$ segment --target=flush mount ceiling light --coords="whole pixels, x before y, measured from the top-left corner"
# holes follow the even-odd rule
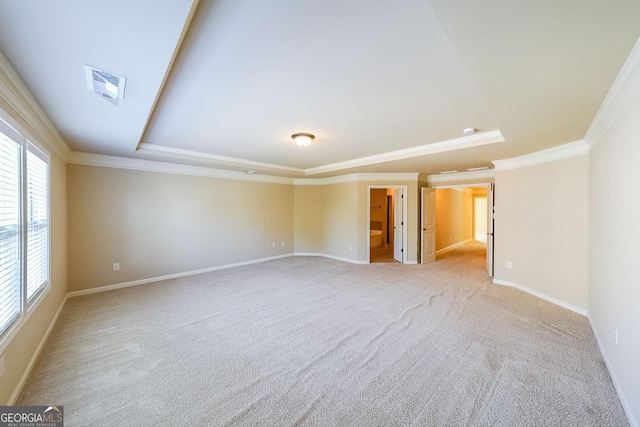
[[[89,65],[85,64],[85,72],[86,82],[89,89],[97,94],[104,99],[117,106],[119,105],[119,99],[123,99],[126,81],[126,78],[103,70],[98,69]]]
[[[472,127],[468,128],[463,129],[463,135],[467,136],[470,135],[474,134],[476,131],[476,129]]]
[[[309,133],[295,133],[291,135],[291,137],[295,142],[298,146],[304,147],[309,145],[315,137],[315,136]]]

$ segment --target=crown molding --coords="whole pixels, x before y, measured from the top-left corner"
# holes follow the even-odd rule
[[[495,143],[504,141],[504,138],[499,130],[495,130],[454,139],[401,150],[394,151],[311,168],[302,169],[267,163],[256,162],[247,160],[176,148],[147,143],[139,144],[138,151],[152,153],[167,157],[178,157],[205,160],[213,163],[241,165],[290,173],[297,173],[305,175],[313,175],[392,161],[428,155],[443,152]]]
[[[600,107],[586,133],[584,139],[589,145],[589,151],[597,144],[640,90],[640,38],[635,45],[616,78]]]
[[[137,150],[139,152],[159,154],[164,157],[175,158],[182,158],[204,160],[212,163],[228,165],[241,165],[247,167],[252,167],[282,172],[304,174],[305,169],[296,168],[273,164],[253,161],[201,152],[164,146],[147,143],[140,143]]]
[[[525,155],[509,159],[497,160],[491,161],[495,166],[495,171],[511,170],[550,162],[569,158],[587,154],[591,148],[585,140],[579,140],[574,142],[561,145]]]
[[[346,161],[310,168],[304,170],[305,175],[311,175],[364,166],[417,157],[443,152],[501,142],[505,140],[499,130],[495,130],[488,132],[480,133],[459,138],[434,143],[421,146],[374,155]]]
[[[0,54],[0,96],[28,127],[27,134],[36,133],[29,136],[52,149],[65,160],[71,151],[66,143],[54,125],[49,119],[16,71],[1,51]]]
[[[439,185],[455,182],[462,182],[476,180],[492,180],[495,176],[495,172],[492,168],[487,170],[475,171],[470,171],[446,174],[430,175],[427,177],[427,181],[430,186]]]
[[[326,185],[353,182],[386,182],[388,183],[400,181],[404,182],[409,181],[417,181],[420,175],[419,173],[359,173],[351,174],[331,177],[319,178],[294,178],[294,185]]]
[[[68,163],[83,165],[115,168],[144,171],[208,177],[235,180],[260,182],[292,185],[294,182],[292,178],[258,174],[254,175],[247,175],[242,172],[216,169],[208,167],[203,167],[186,165],[148,160],[112,156],[88,153],[75,152],[71,152],[67,160]]]

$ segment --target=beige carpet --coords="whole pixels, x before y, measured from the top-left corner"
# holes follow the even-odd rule
[[[435,263],[426,266],[394,264],[355,265],[322,258],[295,257],[69,300],[22,394],[19,404],[65,405],[66,426],[190,426],[247,425],[390,426],[409,425],[442,426],[476,425],[481,426],[617,426],[628,425],[586,318],[514,289],[492,285],[483,268],[483,248],[476,243],[450,252]]]

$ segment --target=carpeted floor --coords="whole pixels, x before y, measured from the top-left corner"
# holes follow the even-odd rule
[[[492,285],[483,268],[483,245],[471,244],[451,251],[430,265],[377,264],[355,265],[323,258],[293,257],[201,275],[69,299],[21,396],[19,405],[64,405],[66,426],[191,426],[246,425],[390,426],[411,425],[434,426],[560,426],[622,426],[628,424],[585,317],[511,288]]]

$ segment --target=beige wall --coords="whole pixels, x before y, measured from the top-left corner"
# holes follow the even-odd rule
[[[323,185],[296,185],[294,191],[294,250],[296,254],[321,254],[353,261],[357,260],[359,239],[357,223],[358,189],[356,181],[344,183]]]
[[[459,189],[436,189],[436,250],[438,251],[467,240],[473,238],[473,190],[466,188]]]
[[[640,425],[640,262],[638,246],[640,239],[640,130],[638,125],[640,114],[640,94],[639,92],[589,154],[589,203],[590,215],[589,234],[589,315],[612,376],[617,384],[624,405],[630,418],[635,419],[635,425]],[[618,329],[618,344],[614,340],[614,332]]]
[[[387,182],[365,181],[320,185],[296,185],[294,190],[295,244],[295,254],[312,253],[321,254],[356,262],[366,262],[370,253],[367,239],[369,235],[369,207],[367,203],[371,186],[380,188],[407,187],[407,220],[408,242],[407,261],[415,263],[419,260],[419,196],[418,181],[391,181]]]
[[[69,164],[67,174],[69,206],[69,292],[209,268],[286,254],[293,252],[293,185],[263,183]],[[120,263],[120,271],[113,271],[112,263]]]
[[[588,298],[588,221],[589,215],[588,178],[588,155],[512,170],[497,171],[495,178],[495,279],[510,282],[559,300],[583,310],[587,310]],[[513,269],[505,268],[508,261],[513,263]]]
[[[65,298],[67,291],[67,207],[66,166],[63,160],[56,154],[54,150],[47,147],[50,155],[51,190],[51,220],[50,243],[51,259],[50,263],[51,279],[51,288],[2,353],[4,357],[4,367],[5,371],[0,382],[0,401],[4,404],[8,402],[29,365],[31,359]],[[38,134],[12,110],[10,106],[0,99],[0,107],[9,114],[29,132],[33,135]],[[47,142],[37,138],[37,141],[46,146]]]
[[[313,253],[320,254],[324,252],[323,244],[324,222],[324,186],[316,185],[296,185],[294,188],[294,253],[299,254],[308,253]]]

